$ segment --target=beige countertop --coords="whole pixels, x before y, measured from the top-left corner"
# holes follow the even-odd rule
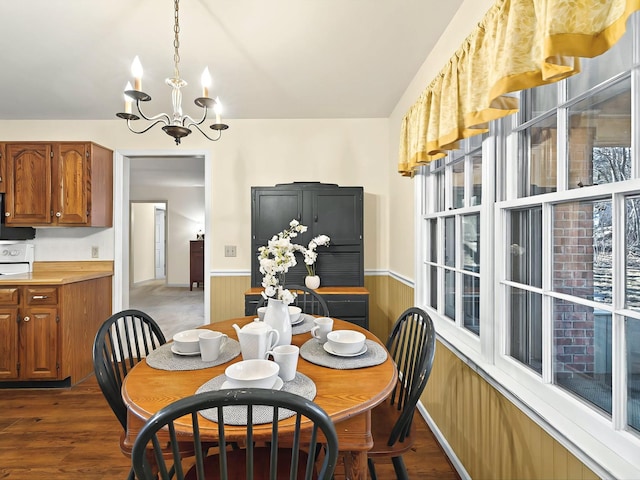
[[[33,271],[35,272],[7,275],[0,275],[0,286],[15,285],[61,285],[89,280],[105,277],[112,276],[113,272],[101,271]]]

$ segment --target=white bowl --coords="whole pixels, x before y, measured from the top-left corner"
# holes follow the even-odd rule
[[[264,318],[267,307],[265,306],[261,307],[260,306],[257,310],[258,318],[261,320],[259,321],[264,321]]]
[[[296,306],[290,306],[288,307],[290,316],[291,323],[295,323],[299,319],[302,312],[301,308]]]
[[[184,353],[194,353],[199,352],[199,334],[206,330],[196,329],[190,329],[192,330],[187,330],[176,333],[173,337],[175,347],[179,352]]]
[[[272,361],[260,359],[248,359],[232,364],[225,369],[225,374],[228,382],[233,386],[240,388],[272,388],[274,385],[279,372],[279,365]]]
[[[335,330],[327,333],[327,340],[333,351],[339,354],[353,354],[361,351],[364,345],[366,337],[363,333],[351,330]]]

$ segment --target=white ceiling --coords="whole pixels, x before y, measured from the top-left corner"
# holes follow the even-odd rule
[[[198,116],[192,100],[201,95],[199,80],[204,66],[208,66],[213,77],[212,96],[220,96],[226,118],[383,118],[389,115],[463,0],[183,0],[180,5],[180,73],[190,83],[184,90],[184,112]],[[170,91],[163,79],[173,75],[173,0],[33,0],[11,1],[0,1],[0,66],[0,119],[113,119],[116,113],[123,110],[122,92],[130,76],[130,63],[138,54],[145,70],[142,88],[154,98],[146,106],[150,116],[170,109]]]

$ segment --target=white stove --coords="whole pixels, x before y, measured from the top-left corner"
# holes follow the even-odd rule
[[[28,273],[32,271],[34,259],[34,245],[26,243],[17,243],[13,244],[0,244],[0,275],[7,275],[23,273]]]

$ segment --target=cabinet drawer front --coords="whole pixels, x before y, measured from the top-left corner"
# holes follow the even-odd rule
[[[54,287],[30,287],[26,289],[26,300],[28,305],[56,305],[58,302],[58,289]]]
[[[19,289],[16,287],[8,287],[4,288],[0,288],[0,304],[5,305],[17,305],[19,302]]]
[[[368,309],[367,301],[366,297],[361,300],[335,300],[329,299],[325,296],[330,313],[331,316],[339,318],[348,317],[365,317]]]

